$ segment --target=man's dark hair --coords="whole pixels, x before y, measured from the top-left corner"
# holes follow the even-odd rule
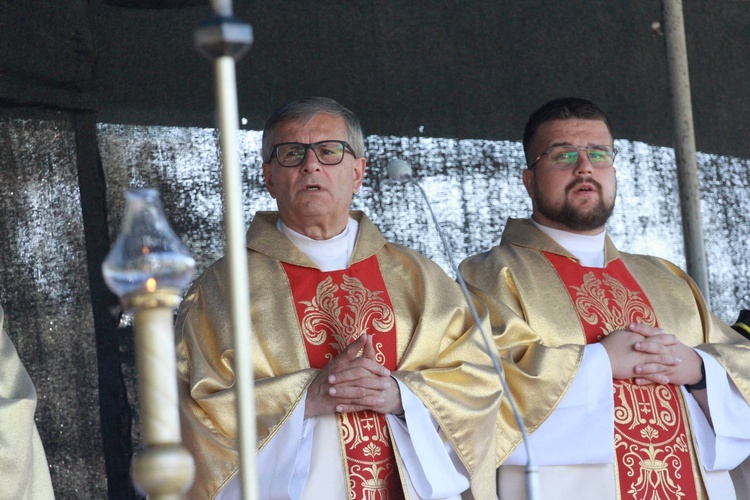
[[[527,162],[534,160],[528,155],[533,154],[529,150],[530,144],[534,137],[538,129],[542,124],[550,121],[572,119],[599,120],[603,121],[607,127],[611,135],[613,135],[609,120],[606,115],[601,109],[591,102],[584,99],[572,97],[553,99],[543,105],[531,114],[526,124],[523,137],[523,146]]]
[[[326,114],[343,117],[347,132],[347,140],[358,158],[363,157],[365,153],[364,136],[360,122],[354,113],[333,99],[322,97],[306,97],[287,102],[277,109],[266,122],[262,138],[262,157],[264,162],[270,162],[276,128],[282,123],[301,121],[306,122],[312,119],[316,114]]]

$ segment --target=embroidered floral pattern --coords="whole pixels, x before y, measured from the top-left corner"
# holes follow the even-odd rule
[[[690,468],[690,458],[682,415],[674,386],[662,386],[656,385],[638,386],[630,381],[617,381],[613,384],[616,403],[615,427],[615,447],[624,477],[620,478],[621,484],[629,484],[627,491],[630,498],[645,499],[673,499],[686,497],[679,480],[684,466]]]
[[[398,485],[399,479],[392,458],[392,453],[388,429],[383,418],[379,418],[374,412],[367,411],[354,414],[348,413],[340,414],[340,424],[342,431],[344,443],[348,449],[358,449],[361,457],[347,456],[348,469],[353,492],[360,486],[364,498],[371,499],[389,499],[399,497],[389,490],[394,484]]]
[[[673,385],[654,384],[639,386],[631,380],[614,380],[613,391],[615,406],[615,447],[621,498],[662,500],[697,498],[690,445],[679,389]],[[632,321],[656,326],[656,316],[649,302],[622,262],[618,260],[611,262],[605,269],[593,271],[582,267],[568,258],[552,254],[545,254],[565,282],[572,300],[581,319],[588,343],[597,342],[613,331],[627,328]]]
[[[592,325],[599,325],[600,334],[596,338],[600,339],[610,332],[627,327],[630,322],[635,321],[655,326],[655,316],[649,305],[641,298],[641,292],[629,290],[618,281],[607,273],[603,273],[603,279],[597,279],[592,271],[583,276],[583,283],[580,287],[570,286],[575,295],[575,305],[582,319]]]
[[[390,369],[396,369],[396,341],[395,314],[374,256],[343,271],[325,272],[284,264],[290,283],[301,330],[311,367],[322,368],[364,333],[372,334],[377,362]],[[395,500],[404,498],[390,434],[385,416],[369,410],[336,414],[350,499]]]
[[[345,307],[339,304],[338,287],[330,275],[318,285],[315,296],[311,301],[299,301],[305,306],[304,315],[301,319],[303,335],[307,341],[314,345],[319,345],[327,341],[336,353],[328,355],[331,359],[353,341],[368,330],[387,332],[394,326],[395,318],[392,309],[380,296],[382,292],[367,290],[359,279],[344,275],[340,289],[347,293],[343,298],[349,303]],[[382,358],[382,351],[378,353]]]

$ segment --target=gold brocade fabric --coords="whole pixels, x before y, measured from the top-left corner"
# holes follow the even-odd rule
[[[37,398],[36,390],[10,339],[3,330],[4,314],[0,308],[0,498],[24,500],[45,500],[54,498],[48,465],[42,443],[34,420]]]
[[[467,259],[461,268],[467,282],[481,291],[480,296],[489,306],[491,314],[494,308],[509,307],[526,321],[541,338],[543,349],[531,344],[519,359],[527,369],[517,371],[523,373],[511,385],[511,391],[526,407],[521,411],[530,430],[534,430],[555,407],[578,370],[580,358],[568,354],[572,348],[581,352],[586,339],[577,311],[558,275],[541,252],[548,252],[576,259],[526,220],[509,219],[500,245],[487,252]],[[657,324],[667,332],[676,335],[683,343],[709,353],[722,365],[745,399],[750,403],[750,343],[709,312],[704,301],[692,280],[673,264],[658,258],[618,252],[608,237],[605,244],[605,263],[620,258],[651,304]],[[495,338],[501,353],[506,352],[513,339],[500,336]],[[501,444],[498,454],[501,458],[509,454],[513,446],[502,448],[508,442],[499,437]],[[549,354],[549,350],[561,350],[560,358]],[[530,352],[533,346],[538,352]]]
[[[458,285],[435,264],[412,250],[386,242],[380,233],[363,213],[351,212],[360,224],[351,264],[376,255],[395,314],[397,369],[391,373],[420,398],[436,420],[441,431],[471,475],[471,491],[477,499],[493,498],[495,493],[494,441],[486,437],[492,435],[502,390]],[[188,498],[212,498],[237,472],[238,460],[235,444],[237,426],[234,397],[233,353],[228,299],[229,285],[227,263],[223,258],[214,264],[193,284],[181,306],[176,323],[176,335],[183,439],[196,460],[196,480]],[[248,231],[248,258],[253,335],[252,350],[259,450],[264,447],[293,411],[317,372],[309,364],[290,289],[281,262],[307,267],[315,267],[275,226],[276,212],[258,212]],[[489,325],[483,305],[476,303],[489,332]],[[396,449],[399,468],[401,460]]]

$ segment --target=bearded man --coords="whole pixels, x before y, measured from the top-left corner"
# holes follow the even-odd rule
[[[587,100],[565,97],[547,103],[532,114],[526,126],[523,142],[528,168],[523,173],[523,183],[532,201],[533,215],[527,220],[509,219],[499,246],[464,261],[460,267],[466,280],[492,310],[508,305],[540,336],[546,349],[561,351],[554,367],[556,376],[543,382],[530,375],[511,379],[511,393],[522,409],[540,473],[543,498],[658,499],[736,498],[728,472],[750,455],[750,364],[750,343],[711,313],[693,280],[674,264],[658,258],[619,252],[606,234],[605,225],[614,208],[616,193],[615,149],[610,124],[604,112]],[[498,484],[500,499],[519,498],[526,458],[517,433],[504,427],[504,403],[498,425]],[[515,330],[495,336],[508,373],[516,361],[512,349]],[[541,358],[536,362],[526,356],[520,373],[549,372],[549,363]]]

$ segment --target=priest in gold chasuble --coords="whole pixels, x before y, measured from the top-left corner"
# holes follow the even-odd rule
[[[530,116],[524,136],[524,147],[529,168],[523,174],[523,183],[532,200],[533,212],[530,220],[509,219],[499,246],[463,261],[461,268],[465,278],[490,310],[508,305],[542,338],[541,352],[561,350],[560,359],[552,364],[541,356],[526,359],[528,373],[545,373],[545,378],[516,378],[509,389],[521,403],[535,460],[540,467],[542,498],[683,499],[740,498],[728,473],[750,456],[750,363],[750,342],[710,313],[695,283],[681,270],[663,259],[619,252],[605,233],[605,224],[614,209],[616,186],[613,139],[608,119],[598,107],[582,99],[566,98],[550,101]],[[498,487],[500,499],[516,498],[523,485],[524,449],[504,436],[511,436],[499,418]],[[496,333],[496,345],[511,360],[514,331]]]
[[[459,286],[438,266],[415,251],[387,242],[363,212],[349,212],[350,201],[361,185],[365,167],[363,134],[353,113],[330,99],[306,98],[285,104],[268,120],[263,137],[264,176],[269,193],[277,200],[278,212],[256,212],[246,237],[251,301],[252,353],[233,352],[228,295],[229,281],[227,262],[221,258],[195,281],[181,305],[176,326],[183,437],[196,462],[197,474],[188,498],[240,499],[236,442],[239,424],[236,419],[233,360],[240,355],[253,357],[258,438],[258,477],[261,498],[319,499],[496,498],[494,429],[502,390]],[[486,329],[490,331],[487,310],[477,301]]]

